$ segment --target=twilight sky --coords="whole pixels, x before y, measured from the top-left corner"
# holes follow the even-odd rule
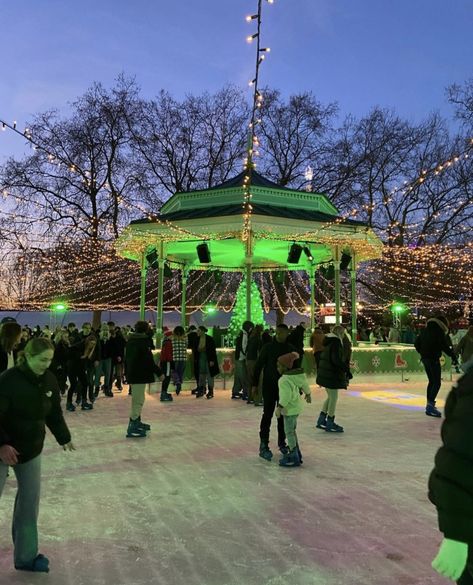
[[[244,39],[255,27],[245,22],[245,16],[255,12],[258,0],[34,0],[4,0],[0,5],[0,50],[2,66],[0,88],[0,117],[10,122],[17,119],[20,130],[24,128],[31,114],[50,108],[67,109],[67,103],[83,93],[94,80],[109,87],[120,72],[135,76],[144,96],[151,97],[163,87],[177,97],[206,90],[213,92],[229,82],[246,88],[254,70],[254,49]],[[272,50],[261,71],[261,84],[278,88],[286,94],[312,90],[322,102],[338,101],[342,114],[364,115],[373,105],[392,107],[408,119],[419,120],[436,108],[450,118],[451,110],[445,99],[445,87],[454,82],[460,83],[473,76],[473,4],[472,0],[311,0],[275,0],[274,5],[264,4],[262,41]],[[8,131],[0,133],[0,164],[7,156],[23,152],[22,140]]]

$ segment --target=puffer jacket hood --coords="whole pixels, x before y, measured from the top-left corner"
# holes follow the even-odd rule
[[[433,327],[438,326],[443,332],[443,333],[447,334],[449,330],[448,326],[441,320],[436,318],[429,318],[426,323],[426,327]]]

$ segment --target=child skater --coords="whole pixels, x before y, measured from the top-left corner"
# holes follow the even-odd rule
[[[278,381],[279,393],[279,403],[276,411],[276,415],[279,419],[282,413],[284,420],[284,429],[289,450],[279,461],[279,465],[289,467],[294,467],[299,466],[302,462],[302,455],[300,451],[296,432],[297,420],[299,415],[303,409],[303,404],[301,396],[301,391],[303,392],[307,403],[311,403],[311,395],[309,386],[306,377],[302,368],[292,369],[295,361],[300,359],[299,353],[291,352],[280,356],[277,360],[277,370],[281,376]]]
[[[431,474],[429,482],[429,498],[437,508],[439,528],[444,537],[437,555],[432,564],[437,572],[461,585],[473,585],[473,368],[470,368],[459,380],[448,396],[445,407],[445,418],[441,433],[443,445],[439,450],[435,458],[435,467]]]

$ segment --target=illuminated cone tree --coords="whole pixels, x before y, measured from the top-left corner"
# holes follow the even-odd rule
[[[230,337],[235,339],[242,327],[242,325],[246,319],[246,279],[243,279],[237,291],[236,300],[228,330]],[[261,294],[255,282],[252,282],[251,287],[251,320],[255,325],[258,324],[265,326],[265,322]]]

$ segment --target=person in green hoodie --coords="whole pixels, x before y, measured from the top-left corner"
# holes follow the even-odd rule
[[[301,398],[301,391],[303,394],[307,403],[311,403],[311,395],[309,386],[304,372],[302,368],[293,368],[294,364],[300,362],[300,354],[296,352],[290,352],[277,358],[277,366],[278,372],[281,376],[278,381],[279,395],[279,403],[275,413],[277,417],[283,416],[285,433],[289,452],[283,455],[279,462],[279,466],[294,467],[299,466],[302,462],[302,456],[299,447],[296,431],[298,417],[301,413],[303,409],[303,402]]]

